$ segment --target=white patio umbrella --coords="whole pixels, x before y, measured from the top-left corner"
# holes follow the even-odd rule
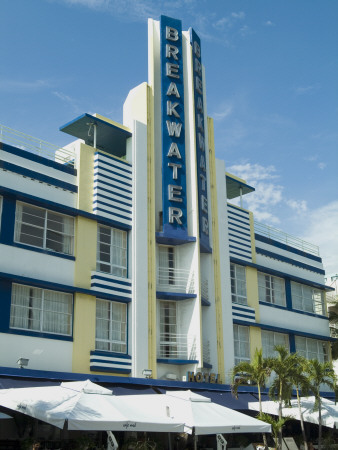
[[[88,380],[81,382],[65,382],[58,386],[10,389],[0,390],[0,405],[41,420],[63,429],[66,422],[69,430],[121,431],[130,430],[137,431],[180,432],[184,430],[183,422],[178,422],[168,416],[165,405],[157,410],[156,415],[146,403],[131,406],[123,401],[123,396],[114,396],[111,391],[93,383]],[[146,397],[154,397],[150,395]]]
[[[271,433],[271,425],[231,409],[212,402],[209,398],[200,395],[188,390],[186,391],[167,391],[165,395],[162,395],[170,409],[170,415],[177,421],[185,423],[185,431],[197,435],[225,433]]]
[[[322,397],[322,425],[333,428],[338,426],[338,406],[333,402]],[[318,410],[313,411],[315,403],[315,396],[309,397],[302,397],[301,401],[303,420],[315,424],[319,425],[319,415]],[[282,417],[289,416],[297,420],[300,420],[300,416],[298,406],[297,399],[291,399],[291,407],[282,407]],[[262,408],[263,412],[274,415],[278,415],[278,402],[272,401],[262,401]],[[249,409],[259,411],[259,402],[248,402]]]

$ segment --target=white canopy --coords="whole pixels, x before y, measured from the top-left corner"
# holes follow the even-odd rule
[[[188,391],[169,391],[163,395],[146,395],[124,396],[124,402],[132,409],[132,405],[147,404],[151,409],[155,413],[165,407],[168,415],[176,422],[185,423],[185,427],[184,431],[188,433],[198,435],[224,433],[260,433],[271,432],[271,426],[259,420],[212,402],[209,398]]]
[[[338,406],[333,402],[322,397],[322,424],[327,427],[333,428],[338,426]],[[310,423],[319,424],[319,415],[318,410],[313,411],[315,403],[315,396],[310,397],[302,397],[301,401],[303,420]],[[297,399],[291,399],[291,407],[283,407],[282,412],[283,417],[288,416],[300,421],[300,416],[298,406]],[[278,416],[278,403],[274,401],[262,401],[262,408],[263,412]],[[249,402],[249,409],[259,411],[259,402]]]
[[[63,429],[66,421],[70,430],[101,430],[122,431],[126,430],[154,432],[180,432],[184,430],[183,422],[178,422],[168,416],[165,405],[157,409],[155,414],[147,402],[130,405],[123,400],[124,396],[114,396],[111,391],[93,383],[89,380],[81,382],[67,382],[57,386],[27,388],[9,389],[0,390],[0,405],[5,407],[29,415]],[[148,399],[158,395],[148,395]]]

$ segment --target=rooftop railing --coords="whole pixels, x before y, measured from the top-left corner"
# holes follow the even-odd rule
[[[29,152],[60,163],[74,166],[74,155],[73,151],[58,146],[10,128],[0,124],[0,142],[8,144]]]
[[[319,247],[294,236],[288,234],[282,231],[267,225],[255,221],[254,224],[255,233],[264,236],[268,238],[285,244],[316,256],[319,256]]]

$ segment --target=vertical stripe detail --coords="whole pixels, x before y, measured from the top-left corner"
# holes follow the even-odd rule
[[[214,268],[215,307],[216,313],[216,324],[217,346],[218,370],[221,380],[225,380],[225,362],[224,357],[223,334],[222,309],[222,296],[220,275],[220,264],[219,241],[218,206],[216,176],[215,156],[214,131],[213,120],[209,116],[207,120],[208,130],[209,164],[210,178],[210,184],[212,219],[213,253],[212,253]]]

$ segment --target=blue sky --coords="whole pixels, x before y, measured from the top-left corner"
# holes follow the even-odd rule
[[[130,89],[147,79],[147,17],[158,19],[161,13],[183,20],[183,30],[193,27],[202,40],[202,61],[206,68],[208,114],[214,118],[216,151],[217,157],[224,159],[228,170],[244,178],[256,188],[256,193],[248,195],[244,206],[254,211],[257,220],[319,245],[328,274],[338,273],[338,34],[338,3],[334,0],[138,0],[1,0],[0,57],[0,123],[31,135],[62,146],[69,143],[69,137],[58,131],[59,127],[84,112],[99,113],[117,121],[122,122],[122,105]]]

